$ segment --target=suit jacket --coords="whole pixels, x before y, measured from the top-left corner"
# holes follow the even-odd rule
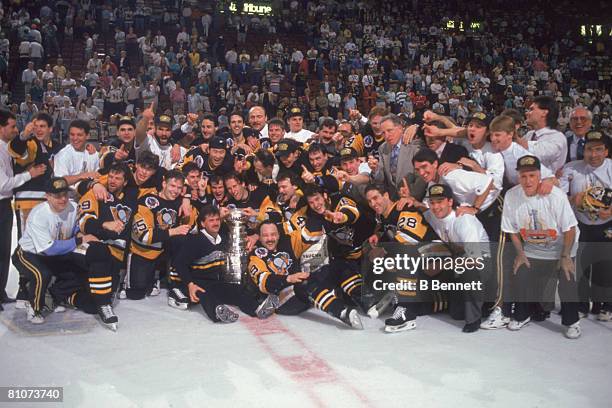
[[[446,144],[439,159],[439,165],[446,162],[455,163],[463,157],[469,158],[469,154],[466,148],[460,145],[452,143],[446,143]]]
[[[409,188],[412,196],[421,201],[425,195],[427,184],[423,179],[414,172],[414,168],[411,160],[421,147],[417,143],[406,145],[402,143],[399,152],[396,174],[392,174],[390,169],[391,155],[391,146],[386,142],[379,147],[379,164],[377,170],[373,176],[374,181],[384,185],[393,199],[397,198],[404,177],[407,178]]]

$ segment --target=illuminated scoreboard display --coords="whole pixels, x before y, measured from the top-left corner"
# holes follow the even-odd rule
[[[250,1],[240,2],[230,1],[228,8],[230,13],[237,13],[253,15],[265,16],[269,16],[274,15],[274,12],[271,1]],[[239,10],[240,6],[243,9]]]

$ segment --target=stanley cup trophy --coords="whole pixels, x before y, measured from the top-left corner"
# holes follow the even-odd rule
[[[243,215],[239,209],[234,208],[230,210],[230,214],[226,220],[229,228],[229,243],[225,273],[222,278],[226,282],[236,284],[241,284],[243,275],[247,273],[248,267],[248,254],[246,248],[247,228],[247,217]]]

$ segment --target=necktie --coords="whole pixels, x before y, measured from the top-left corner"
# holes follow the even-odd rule
[[[578,140],[577,145],[576,156],[577,160],[582,160],[584,156],[584,150],[585,142],[585,138],[583,137]]]
[[[392,175],[395,176],[397,171],[397,167],[399,154],[400,147],[399,143],[392,148],[390,160],[390,170]]]

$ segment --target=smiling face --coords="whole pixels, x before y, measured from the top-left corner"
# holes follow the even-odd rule
[[[223,162],[226,154],[226,150],[225,149],[213,148],[209,148],[209,153],[210,161],[213,167],[219,167]]]
[[[259,107],[253,107],[249,114],[249,123],[252,128],[258,131],[260,131],[264,128],[267,121],[267,117],[263,108]]]
[[[357,175],[359,171],[359,167],[361,163],[359,159],[357,158],[350,158],[352,159],[347,159],[341,160],[340,166],[342,170],[346,172],[348,175],[353,176]]]
[[[377,190],[371,190],[366,193],[366,198],[369,206],[377,215],[381,215],[385,213],[391,204],[391,201],[387,192],[382,194]]]
[[[84,129],[79,128],[75,127],[71,127],[69,130],[69,137],[70,143],[76,151],[84,151],[88,136]]]
[[[442,219],[449,215],[452,210],[453,199],[447,198],[433,198],[435,199],[430,199],[429,208],[436,218]]]
[[[219,214],[210,214],[204,218],[201,223],[202,226],[210,236],[217,236],[219,232],[221,225],[221,220]]]
[[[496,132],[491,132],[490,137],[491,145],[493,149],[498,152],[503,151],[509,148],[512,143],[513,138],[513,134],[505,131],[494,131]]]
[[[233,136],[237,137],[242,135],[242,133],[244,126],[244,121],[241,116],[237,115],[231,115],[230,120],[230,126]]]
[[[592,121],[587,110],[583,108],[576,108],[570,117],[570,128],[577,136],[581,137],[585,136],[588,131],[592,125]]]
[[[120,171],[110,171],[108,174],[108,191],[114,194],[120,192],[127,184],[127,179],[125,173]]]
[[[321,215],[324,214],[327,209],[327,194],[315,193],[317,194],[312,195],[307,198],[307,202],[310,209],[316,213]]]
[[[170,178],[172,179],[162,181],[162,187],[163,189],[161,194],[163,198],[170,200],[175,200],[182,192],[184,184],[184,181],[181,179]]]
[[[312,153],[309,153],[309,160],[312,167],[315,172],[321,172],[324,168],[327,162],[327,155],[320,151],[316,151]]]
[[[285,203],[289,201],[295,194],[298,186],[293,185],[289,179],[283,179],[279,180],[277,184],[279,193],[278,198],[281,203]]]
[[[276,225],[271,223],[266,223],[261,226],[260,231],[260,241],[267,250],[271,252],[276,251],[280,236],[278,229]]]
[[[424,181],[428,183],[434,181],[435,181],[437,173],[438,167],[438,162],[434,160],[434,163],[430,163],[426,161],[422,162],[415,162],[414,165],[415,171]]]
[[[225,186],[228,192],[233,199],[237,200],[241,200],[247,193],[247,191],[244,183],[242,183],[233,178],[232,178],[225,181]]]
[[[34,134],[37,140],[44,142],[50,140],[53,128],[48,125],[47,121],[38,119],[34,121]]]
[[[68,192],[63,192],[59,193],[47,193],[46,196],[48,202],[53,211],[57,213],[60,213],[65,210],[68,204],[69,200],[68,196]]]
[[[603,164],[608,155],[608,149],[604,143],[590,142],[585,145],[584,150],[584,161],[588,163],[591,166],[597,168]]]

